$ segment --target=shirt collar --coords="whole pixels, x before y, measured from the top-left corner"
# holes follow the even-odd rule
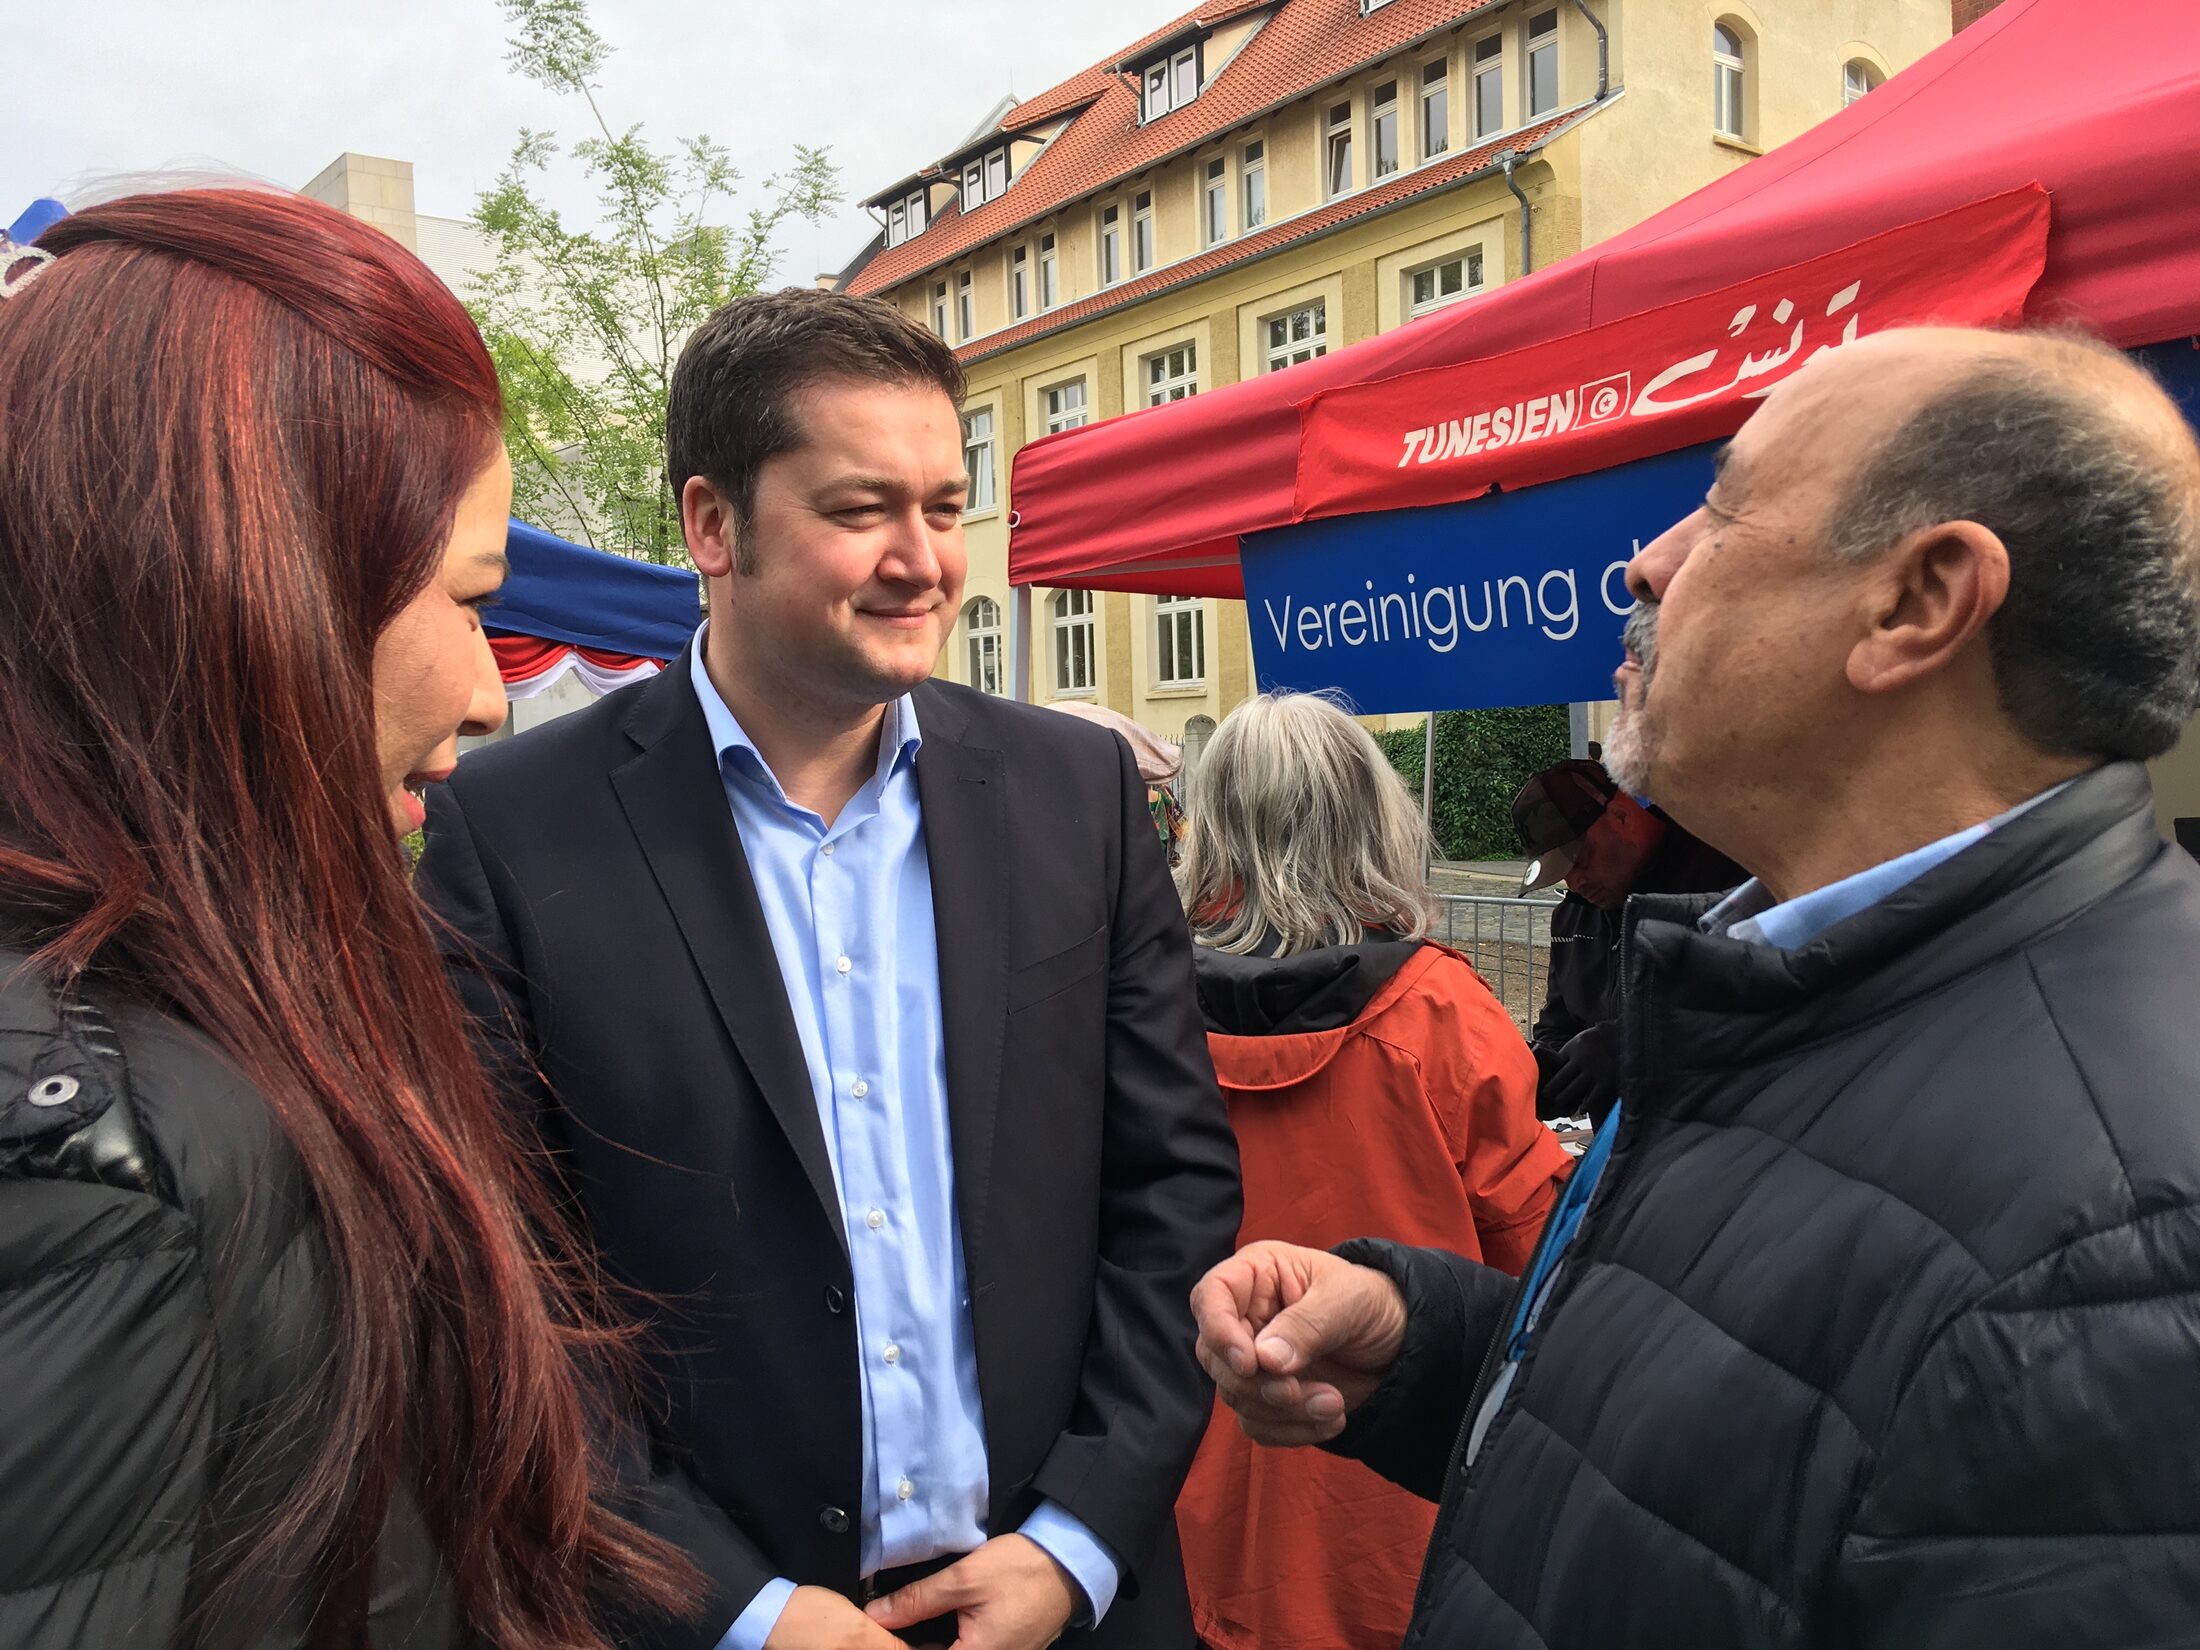
[[[787,800],[775,775],[708,675],[704,658],[708,620],[696,633],[690,652],[690,676],[694,691],[702,709],[721,768],[768,787],[783,802]],[[882,786],[889,777],[914,763],[922,741],[913,694],[905,694],[886,704],[874,780]]]
[[[1761,881],[1752,878],[1707,912],[1700,922],[1705,932],[1788,950],[1799,949],[1841,921],[1872,907],[2003,826],[2060,793],[2071,781],[2064,781],[1994,817],[1790,901],[1777,903]]]

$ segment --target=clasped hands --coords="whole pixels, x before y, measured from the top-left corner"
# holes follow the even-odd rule
[[[1062,1636],[1078,1598],[1065,1571],[1045,1550],[1023,1535],[998,1536],[953,1564],[860,1609],[831,1589],[798,1586],[766,1642],[765,1650],[902,1650],[895,1631],[951,1615],[957,1622],[954,1644],[929,1650],[1041,1650]]]
[[[1402,1350],[1407,1319],[1404,1298],[1388,1276],[1321,1251],[1265,1240],[1248,1246],[1210,1271],[1191,1295],[1199,1359],[1250,1437],[1265,1445],[1318,1445],[1342,1432],[1347,1415],[1374,1391]],[[964,1559],[861,1610],[828,1588],[798,1587],[767,1641],[766,1650],[899,1650],[895,1631],[951,1614],[958,1621],[954,1643],[936,1650],[1043,1650],[1066,1629],[1077,1598],[1066,1572],[1036,1543],[1014,1534],[994,1538]]]

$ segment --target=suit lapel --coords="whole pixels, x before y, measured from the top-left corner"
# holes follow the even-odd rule
[[[688,653],[642,690],[626,731],[641,750],[610,778],[652,874],[672,911],[700,974],[761,1095],[789,1141],[843,1245],[847,1245],[830,1157],[779,963],[740,838],[724,796],[707,724],[693,690]]]
[[[1006,1025],[1005,906],[1000,880],[1007,847],[1007,804],[1001,752],[969,741],[969,724],[946,696],[920,686],[917,693],[922,744],[916,765],[934,907],[949,1109],[958,1208],[967,1266],[977,1272],[988,1197]]]

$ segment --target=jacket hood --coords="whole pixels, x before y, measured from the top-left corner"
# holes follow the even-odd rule
[[[1200,1007],[1207,1031],[1226,1035],[1263,1036],[1334,1030],[1353,1023],[1387,982],[1421,949],[1421,943],[1383,935],[1352,945],[1326,947],[1285,957],[1230,954],[1195,945],[1194,968]]]

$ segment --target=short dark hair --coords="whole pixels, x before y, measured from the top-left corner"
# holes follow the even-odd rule
[[[1937,522],[1973,521],[1996,533],[2010,554],[2010,592],[1986,632],[1999,698],[2018,730],[2041,749],[2100,758],[2146,760],[2171,749],[2200,704],[2200,469],[2186,436],[2183,454],[2143,437],[2129,396],[2101,386],[2103,365],[2131,372],[2130,390],[2145,393],[2144,369],[2093,340],[2057,336],[2026,341],[2034,348],[1989,356],[1896,428],[1852,481],[1832,523],[1834,552],[1860,561]]]
[[[676,499],[690,478],[701,475],[728,498],[739,529],[747,526],[753,514],[758,475],[766,462],[801,445],[804,436],[789,406],[797,393],[823,380],[843,379],[884,384],[936,387],[959,408],[967,388],[961,366],[948,345],[883,301],[816,289],[790,288],[731,300],[712,314],[689,338],[674,369],[668,399],[666,436],[668,475]],[[754,570],[745,534],[736,549],[741,571]]]

